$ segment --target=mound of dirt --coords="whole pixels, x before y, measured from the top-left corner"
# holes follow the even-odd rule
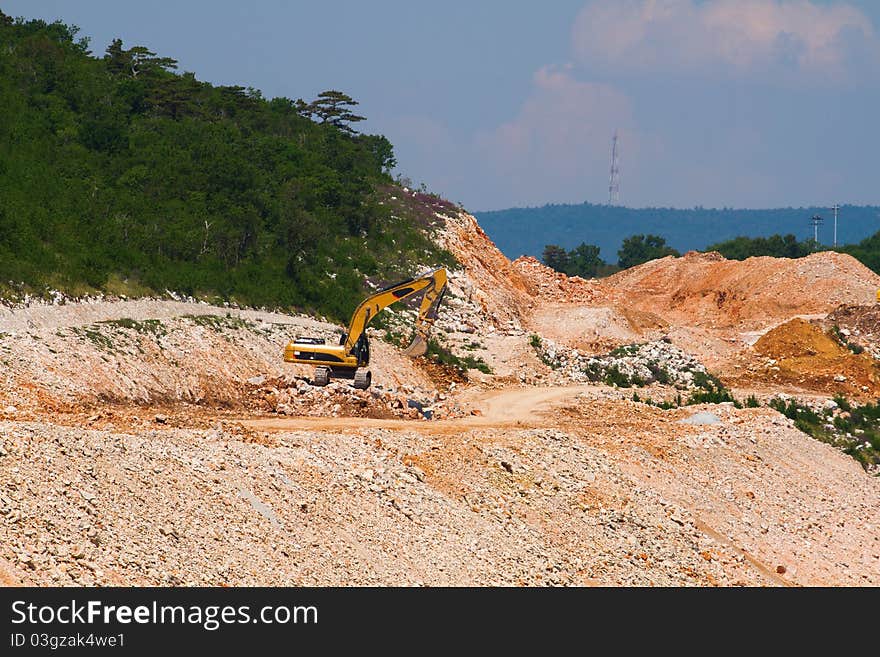
[[[602,298],[599,284],[595,279],[587,280],[577,276],[569,277],[563,273],[556,271],[530,256],[522,256],[511,263],[513,268],[532,284],[541,295],[562,302],[591,304]]]
[[[637,312],[622,312],[618,309],[604,306],[595,307],[584,305],[546,304],[534,310],[527,323],[530,330],[542,337],[588,353],[604,353],[618,346],[657,339],[663,336],[665,326],[660,319],[652,325],[646,314]]]
[[[866,303],[873,299],[880,284],[880,277],[849,255],[832,252],[822,252],[798,259],[755,257],[744,261],[728,260],[717,253],[690,252],[679,258],[668,257],[652,261],[616,274],[601,282],[608,298],[624,297],[632,308],[658,315],[674,324],[722,328],[735,326],[742,330],[770,325],[777,321],[799,315],[825,314],[842,304]]]
[[[800,318],[796,318],[773,329],[760,338],[754,346],[750,371],[755,378],[769,383],[793,385],[800,388],[831,394],[841,394],[858,397],[875,396],[880,394],[880,367],[876,361],[865,354],[856,354],[819,327]]]
[[[531,331],[572,348],[594,353],[601,353],[620,345],[662,337],[669,324],[654,313],[641,311],[628,305],[620,294],[608,293],[601,281],[568,276],[544,265],[531,256],[522,256],[511,264],[534,286],[543,303],[533,309],[526,323]]]

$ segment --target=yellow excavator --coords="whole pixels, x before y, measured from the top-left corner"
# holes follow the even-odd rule
[[[327,385],[332,377],[351,379],[355,388],[366,389],[370,387],[372,376],[368,368],[370,352],[366,328],[379,312],[393,303],[407,300],[424,292],[419,309],[415,333],[412,342],[404,351],[407,356],[416,357],[426,353],[428,334],[436,318],[439,305],[446,290],[447,272],[445,268],[436,268],[417,277],[400,282],[381,290],[365,299],[354,311],[347,330],[341,337],[337,345],[327,344],[323,338],[298,337],[287,344],[284,351],[284,362],[316,365],[313,384],[320,386]]]

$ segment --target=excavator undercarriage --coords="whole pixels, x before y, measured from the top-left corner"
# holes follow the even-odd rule
[[[370,351],[366,328],[379,312],[395,302],[404,301],[422,294],[413,341],[403,352],[412,357],[423,355],[427,349],[427,336],[436,318],[438,308],[446,289],[447,273],[444,268],[438,268],[388,287],[370,296],[360,304],[353,314],[346,333],[342,335],[337,345],[329,344],[322,338],[298,337],[286,345],[284,352],[284,360],[291,363],[312,364],[316,366],[312,384],[320,386],[328,385],[332,377],[350,379],[355,388],[368,389],[373,379],[369,369]]]

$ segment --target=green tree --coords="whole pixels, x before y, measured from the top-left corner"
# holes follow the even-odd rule
[[[119,75],[128,70],[131,63],[131,59],[128,53],[123,47],[123,41],[119,38],[115,38],[108,46],[105,52],[104,59],[108,69],[113,75]]]
[[[875,272],[880,273],[880,230],[878,232],[855,245],[848,245],[840,250],[851,255],[859,260],[864,264]]]
[[[365,120],[365,117],[354,114],[350,109],[360,104],[349,96],[339,91],[333,90],[328,90],[319,94],[316,100],[301,109],[307,116],[317,116],[321,123],[328,123],[339,129],[348,133],[356,132],[348,124]]]
[[[387,174],[398,165],[394,152],[393,146],[387,138],[381,135],[365,135],[360,137],[370,150],[374,157],[379,170]]]
[[[542,258],[543,263],[556,271],[565,273],[570,266],[570,261],[568,252],[560,245],[546,245],[543,251]]]
[[[599,257],[600,249],[597,245],[582,243],[569,252],[557,245],[546,245],[543,252],[542,259],[544,264],[555,270],[568,275],[589,278],[602,274],[606,275],[610,273],[609,269],[614,270],[606,262]]]
[[[600,249],[597,245],[582,243],[573,250],[569,252],[569,275],[575,275],[587,278],[595,277],[599,272],[601,267],[608,266],[600,256]]]
[[[803,257],[817,250],[817,245],[811,239],[799,242],[793,234],[787,234],[783,236],[776,234],[766,238],[762,237],[752,238],[741,236],[722,242],[708,246],[706,251],[717,251],[729,259],[743,260],[750,257],[761,256],[768,256],[784,258],[796,258]]]
[[[38,294],[48,286],[77,294],[102,288],[111,281],[132,280],[139,292],[172,290],[205,297],[217,295],[241,303],[312,309],[345,320],[364,293],[364,280],[395,280],[427,261],[450,265],[455,261],[432,243],[423,226],[424,208],[404,205],[387,172],[395,163],[392,144],[383,136],[354,134],[348,125],[357,118],[347,96],[325,96],[314,108],[322,125],[303,116],[300,103],[284,98],[266,99],[253,87],[216,87],[175,71],[176,62],[140,46],[126,50],[121,39],[113,40],[101,57],[92,57],[74,27],[40,21],[8,20],[0,15],[0,194],[0,287],[24,284],[23,290]]]
[[[154,52],[143,46],[135,46],[127,50],[123,48],[123,41],[116,37],[108,46],[105,52],[104,61],[109,71],[115,75],[126,75],[134,79],[144,75],[155,74],[159,72],[167,72],[177,68],[177,61],[168,57],[160,57]]]
[[[618,251],[618,265],[622,270],[656,259],[671,255],[680,256],[679,252],[666,244],[665,238],[651,234],[646,235],[638,234],[624,239],[621,247]]]
[[[143,46],[135,46],[126,52],[128,59],[128,72],[132,78],[137,78],[142,75],[146,75],[155,74],[161,71],[167,72],[171,69],[177,69],[177,61],[168,57],[160,57],[154,52]]]

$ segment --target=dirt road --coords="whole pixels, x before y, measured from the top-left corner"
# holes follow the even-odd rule
[[[250,429],[274,432],[309,430],[355,431],[364,428],[379,428],[439,434],[470,428],[489,427],[533,427],[550,423],[548,414],[554,404],[566,401],[596,386],[573,385],[567,386],[536,388],[507,388],[484,391],[475,397],[470,405],[478,414],[460,418],[434,421],[345,417],[336,418],[318,417],[273,417],[240,419],[240,423]]]

